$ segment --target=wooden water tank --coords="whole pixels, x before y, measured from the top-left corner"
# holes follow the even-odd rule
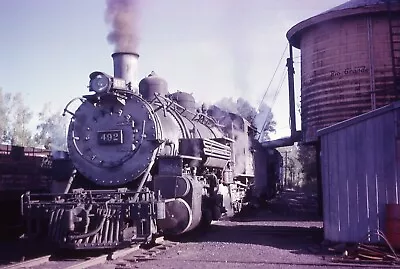
[[[390,14],[384,1],[374,0],[352,0],[344,4],[301,22],[290,29],[287,34],[288,39],[293,46],[301,49],[301,113],[303,137],[303,141],[308,142],[317,141],[316,131],[320,129],[378,108],[397,100],[397,94],[394,84],[395,79],[392,59],[396,59],[395,66],[399,66],[398,71],[400,75],[400,43],[392,42],[390,38],[389,13],[392,19],[392,25],[400,25],[400,5],[391,5]],[[399,49],[392,58],[392,44],[396,44],[394,49]],[[391,28],[400,34],[400,27]],[[400,41],[400,35],[394,37],[396,41]]]

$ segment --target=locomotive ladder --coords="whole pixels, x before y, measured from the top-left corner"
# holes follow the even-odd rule
[[[392,65],[393,78],[395,94],[397,99],[400,99],[400,15],[399,11],[393,9],[392,5],[395,4],[400,5],[400,0],[386,0],[387,7],[388,13],[389,30]]]

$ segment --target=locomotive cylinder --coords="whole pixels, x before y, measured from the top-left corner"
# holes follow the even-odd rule
[[[135,53],[121,52],[117,52],[112,54],[113,61],[114,67],[114,77],[124,79],[127,83],[131,83],[132,89],[132,90],[136,92],[138,91],[137,86],[138,83],[137,78],[137,70],[139,54]]]

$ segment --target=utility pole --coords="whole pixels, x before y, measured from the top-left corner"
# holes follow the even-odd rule
[[[289,58],[287,58],[287,63],[286,65],[288,69],[288,79],[289,99],[289,109],[290,121],[291,137],[292,139],[296,139],[297,142],[296,120],[295,113],[295,104],[294,83],[294,77],[293,56],[293,48],[291,44],[289,44]]]
[[[288,162],[288,151],[285,151],[285,172],[284,183],[284,187],[287,186],[287,178]]]

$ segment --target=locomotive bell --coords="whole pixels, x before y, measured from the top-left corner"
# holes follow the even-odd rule
[[[168,86],[166,80],[160,77],[153,71],[147,76],[148,77],[142,79],[139,84],[139,92],[145,100],[150,101],[154,99],[156,93],[157,94],[163,96],[167,95],[168,93]]]

